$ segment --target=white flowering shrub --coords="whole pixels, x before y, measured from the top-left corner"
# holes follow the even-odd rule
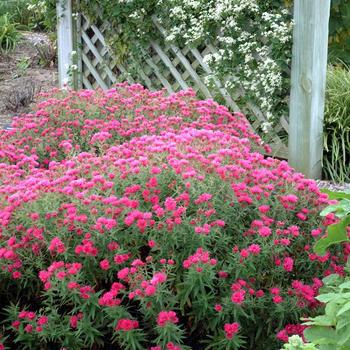
[[[166,40],[182,42],[186,45],[197,45],[205,42],[214,43],[217,50],[215,53],[210,53],[204,58],[206,62],[212,69],[215,77],[225,82],[225,88],[229,91],[236,91],[242,86],[246,92],[246,98],[255,102],[265,114],[271,123],[278,120],[279,115],[285,111],[281,103],[285,98],[287,91],[284,87],[288,85],[286,70],[290,63],[291,47],[291,30],[292,24],[289,11],[281,6],[280,2],[252,0],[158,0],[160,8],[168,8],[170,16],[160,15],[160,20],[169,32]]]
[[[116,1],[104,0],[82,0],[83,11],[94,17],[97,6],[102,12],[102,16],[107,19],[116,30],[110,32],[114,39],[110,41],[117,55],[124,56],[126,51],[133,53],[133,57],[142,58],[141,47],[150,39],[161,38],[160,32],[154,28],[151,17],[155,14],[166,33],[165,41],[176,44],[181,47],[188,46],[203,47],[210,44],[217,49],[213,52],[209,53],[203,58],[210,68],[213,74],[204,76],[206,84],[213,87],[215,78],[220,80],[233,97],[240,89],[244,88],[244,96],[237,102],[243,109],[247,101],[254,103],[266,115],[268,122],[262,126],[264,131],[268,131],[270,126],[278,122],[281,116],[286,114],[289,91],[289,71],[292,37],[292,21],[290,13],[283,0],[120,0]]]

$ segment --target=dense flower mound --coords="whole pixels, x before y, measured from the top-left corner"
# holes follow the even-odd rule
[[[264,157],[258,150],[263,148],[258,137],[251,133],[243,116],[229,114],[226,109],[210,101],[196,101],[191,90],[166,97],[160,92],[152,93],[136,85],[123,85],[106,92],[70,92],[43,102],[35,115],[16,119],[13,131],[3,132],[0,137],[5,149],[0,167],[0,227],[1,305],[9,344],[16,342],[31,349],[46,348],[86,349],[99,346],[107,349],[112,342],[115,349],[278,349],[288,334],[301,334],[300,317],[314,314],[319,306],[315,298],[324,275],[334,272],[342,274],[348,250],[320,257],[312,252],[312,245],[334,219],[331,214],[321,223],[318,213],[328,201],[312,181],[293,171],[286,162]]]
[[[171,130],[177,132],[189,127],[193,128],[225,131],[234,136],[249,138],[252,144],[261,145],[259,137],[253,133],[245,119],[241,114],[237,113],[233,115],[224,107],[210,100],[202,101],[195,99],[194,92],[190,90],[167,96],[164,91],[151,92],[138,85],[128,86],[120,83],[116,89],[112,89],[104,93],[90,90],[79,91],[68,94],[56,91],[42,95],[47,99],[37,105],[37,110],[34,114],[18,118],[13,123],[14,130],[3,132],[0,153],[0,161],[9,163],[28,162],[28,157],[46,166],[53,160],[61,160],[67,157],[88,151],[101,151],[101,142],[106,146],[125,141],[137,136],[148,134],[161,134],[165,131]]]

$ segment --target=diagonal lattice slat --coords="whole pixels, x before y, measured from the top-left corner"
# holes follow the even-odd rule
[[[111,25],[106,21],[100,21],[104,24],[99,26],[92,24],[84,14],[80,14],[80,21],[78,25],[77,38],[81,44],[80,53],[81,80],[82,88],[93,89],[101,88],[106,89],[121,79],[127,79],[130,83],[137,82],[141,83],[150,90],[155,90],[164,88],[170,93],[191,87],[203,98],[216,99],[223,101],[233,111],[242,111],[249,115],[253,116],[252,129],[258,129],[266,120],[265,115],[251,102],[240,103],[246,91],[241,87],[231,95],[225,88],[225,82],[213,77],[213,87],[208,87],[205,81],[205,76],[213,76],[213,72],[203,59],[207,54],[216,52],[215,42],[204,47],[178,47],[174,45],[154,41],[150,42],[148,48],[143,49],[144,59],[137,67],[136,72],[128,70],[128,61],[122,64],[114,57],[105,40],[105,33],[111,29]],[[288,122],[286,118],[281,118],[280,124],[273,130],[275,134],[270,142],[273,154],[283,158],[287,158],[287,148],[284,142],[276,134],[282,130],[288,132]],[[153,18],[154,25],[162,35],[167,35],[157,19]]]

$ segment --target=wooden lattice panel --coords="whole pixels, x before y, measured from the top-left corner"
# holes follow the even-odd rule
[[[215,87],[210,89],[205,85],[205,76],[213,74],[210,68],[203,59],[208,53],[216,53],[215,44],[194,48],[186,47],[180,48],[174,45],[166,44],[154,41],[150,42],[148,48],[144,48],[145,60],[138,65],[138,71],[134,76],[128,74],[127,65],[119,64],[109,49],[104,39],[106,31],[111,30],[110,24],[106,21],[97,26],[93,24],[82,14],[78,32],[78,38],[81,43],[80,55],[81,59],[80,65],[82,74],[81,81],[83,88],[92,89],[99,88],[106,89],[118,81],[118,77],[125,75],[130,83],[137,82],[142,84],[150,90],[156,90],[164,88],[170,93],[192,87],[202,98],[221,100],[233,111],[241,111],[254,116],[254,120],[251,124],[256,131],[266,120],[264,114],[252,103],[247,103],[243,106],[238,106],[234,101],[245,95],[242,87],[232,96],[218,79],[214,80]],[[282,118],[279,125],[274,130],[275,136],[270,144],[273,150],[273,154],[287,159],[287,148],[285,144],[276,134],[283,129],[288,133],[288,123],[286,119]],[[155,27],[164,35],[164,31],[157,20],[153,18]]]

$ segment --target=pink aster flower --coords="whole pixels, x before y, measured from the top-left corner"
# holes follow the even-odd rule
[[[173,311],[161,311],[158,315],[157,320],[157,324],[161,327],[163,327],[168,323],[176,324],[179,321],[175,312]]]
[[[240,327],[239,323],[235,322],[230,324],[226,323],[224,326],[225,335],[227,339],[231,340],[234,336],[237,332],[238,333]]]
[[[116,327],[116,331],[129,331],[131,330],[139,327],[139,323],[137,320],[123,319],[119,319]]]

